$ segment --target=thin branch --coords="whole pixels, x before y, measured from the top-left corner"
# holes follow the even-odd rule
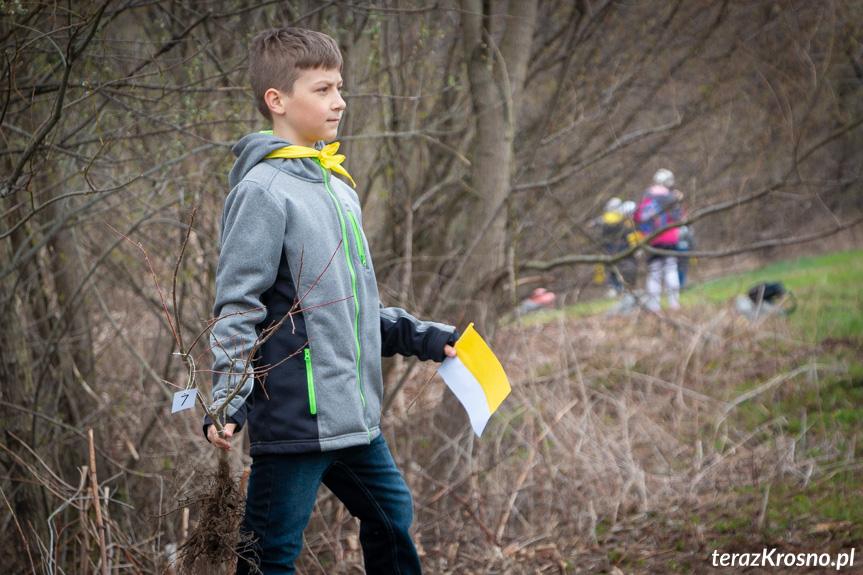
[[[182,336],[181,324],[179,316],[179,307],[177,299],[177,278],[185,252],[188,243],[192,232],[198,208],[194,208],[190,220],[172,277],[172,295],[174,310],[175,325],[177,326],[176,336],[180,354],[186,354],[187,352],[184,347]]]
[[[812,363],[796,368],[790,372],[777,375],[758,387],[737,397],[723,408],[723,413],[726,414],[742,403],[759,395],[803,373],[819,371],[832,371],[838,373],[845,373],[847,370],[834,365]]]
[[[29,409],[25,407],[0,400],[0,406],[26,413],[31,416],[42,419],[59,428],[65,429],[86,440],[88,435],[78,428],[65,423],[42,412]],[[100,447],[96,445],[96,450],[105,460],[118,469],[139,477],[160,478],[159,474],[148,473],[129,468],[113,459],[110,454],[106,452]],[[0,443],[0,449],[8,450],[4,444]]]
[[[158,293],[169,325],[174,336],[175,342],[181,347],[180,341],[164,299],[163,292],[159,286],[157,277],[152,267],[147,253],[142,244],[135,242],[114,228],[106,222],[105,225],[133,245],[140,249],[143,255]]]
[[[138,175],[114,187],[99,190],[99,195],[77,209],[66,214],[61,218],[52,221],[51,229],[38,241],[22,243],[21,250],[13,256],[12,260],[0,273],[0,280],[15,271],[21,262],[33,257],[53,239],[59,231],[67,227],[70,220],[102,202],[108,197],[118,192],[126,190],[132,183],[159,172],[172,165],[180,163],[193,156],[217,147],[223,147],[218,143],[212,143],[201,146],[161,164],[154,166]],[[86,192],[72,192],[49,200],[37,207],[29,214],[20,220],[7,232],[0,235],[0,239],[4,239],[38,212],[48,205],[69,197],[87,195],[93,195],[92,191]],[[164,206],[167,207],[174,204],[176,200]]]
[[[863,215],[844,224],[802,236],[774,239],[757,242],[744,246],[725,250],[703,251],[686,251],[686,256],[708,258],[720,258],[771,247],[792,245],[809,242],[836,234],[854,227],[863,223]],[[679,256],[681,252],[677,251],[661,250],[647,246],[644,246],[647,252],[668,256],[675,255]]]
[[[633,255],[639,249],[643,249],[649,253],[666,256],[680,256],[682,252],[656,248],[649,245],[649,238],[640,243],[616,254],[606,255],[576,254],[546,261],[534,260],[523,263],[519,269],[528,270],[546,271],[559,267],[576,264],[593,263],[614,264]],[[686,256],[706,258],[718,258],[727,257],[770,247],[785,246],[809,242],[836,234],[861,224],[863,215],[849,222],[803,236],[767,240],[724,250],[704,251],[687,251]],[[650,236],[654,237],[669,229],[688,225],[706,215],[725,211],[761,197],[762,192],[743,199],[738,203],[734,201],[721,203],[695,212],[695,216],[669,226]],[[764,188],[765,193],[775,188]]]
[[[78,47],[73,46],[74,40],[74,34],[67,47],[68,55],[64,60],[64,68],[53,110],[48,119],[42,124],[37,132],[30,141],[15,165],[10,176],[0,189],[0,198],[4,197],[10,193],[14,188],[25,167],[36,150],[45,140],[61,119],[67,90],[72,69],[73,63],[82,53],[92,40],[102,16],[110,1],[106,0],[93,17],[92,25],[84,39]]]
[[[673,122],[654,128],[636,130],[616,139],[613,144],[571,165],[567,169],[555,176],[541,181],[514,185],[511,189],[512,192],[520,192],[554,186],[562,182],[577,172],[611,154],[649,137],[668,132],[680,126],[683,118],[678,114],[678,118]]]
[[[531,444],[530,452],[521,472],[512,488],[507,504],[502,513],[499,519],[494,540],[496,544],[500,545],[502,540],[503,534],[510,515],[515,505],[515,501],[519,491],[523,485],[531,469],[540,444],[551,431],[554,426],[580,401],[579,398],[574,398],[556,414],[552,421],[545,428],[534,440]]]
[[[34,575],[37,573],[30,549],[28,541],[24,534],[16,515],[2,488],[2,484],[0,484],[0,492],[6,505],[9,510],[18,531],[21,537],[31,566],[31,570]]]
[[[100,498],[99,488],[99,484],[97,480],[93,430],[89,428],[88,433],[89,437],[90,473],[96,519],[96,525],[98,530],[102,575],[108,575],[108,568],[106,544],[106,528],[103,521]]]
[[[159,385],[162,390],[165,399],[170,400],[173,395],[163,380],[155,371],[151,365],[141,354],[138,350],[127,337],[110,312],[99,289],[95,285],[93,288],[93,294],[102,310],[105,317],[111,325],[115,332],[129,351],[134,355],[143,369],[150,377],[154,381]]]

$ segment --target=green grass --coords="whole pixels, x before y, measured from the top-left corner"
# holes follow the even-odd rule
[[[767,420],[778,419],[777,427],[794,437],[811,436],[811,444],[816,445],[828,436],[839,442],[841,449],[845,450],[846,438],[852,438],[863,423],[863,365],[852,362],[847,373],[822,376],[815,385],[806,374],[801,375],[794,384],[782,386],[773,393],[742,404],[735,411],[734,421],[741,429],[752,430]],[[863,444],[855,450],[863,454]],[[805,450],[806,442],[802,442],[799,447]],[[752,385],[742,385],[740,389],[747,389]],[[768,434],[773,431],[764,431]]]
[[[859,473],[845,472],[834,476],[805,490],[785,484],[778,484],[771,492],[767,510],[767,529],[778,534],[794,527],[794,523],[803,517],[809,528],[815,527],[829,537],[831,532],[838,535],[859,540],[863,534],[863,507],[854,503],[863,489],[863,478]]]
[[[755,284],[766,281],[782,281],[786,288],[793,292],[798,302],[797,310],[788,319],[806,338],[819,343],[827,338],[840,339],[846,338],[859,339],[863,334],[863,298],[860,287],[863,283],[863,250],[855,250],[771,264],[760,269],[722,278],[693,288],[684,293],[681,299],[684,307],[693,307],[706,304],[721,304],[740,294],[744,294]]]
[[[684,294],[682,302],[686,308],[720,306],[762,281],[781,281],[797,297],[797,310],[787,319],[792,332],[803,341],[815,343],[845,342],[839,346],[825,345],[814,360],[826,363],[838,362],[847,364],[848,373],[821,376],[815,384],[803,374],[794,384],[781,386],[774,392],[741,405],[732,418],[740,429],[753,429],[766,421],[775,420],[783,432],[796,439],[800,456],[818,458],[822,449],[829,445],[853,458],[861,457],[863,448],[857,446],[858,431],[863,423],[863,366],[860,362],[859,346],[863,338],[863,299],[860,288],[863,283],[863,251],[857,250],[776,263],[754,271],[733,275],[696,287]],[[800,529],[814,537],[833,537],[840,541],[859,540],[863,534],[863,508],[858,504],[863,478],[855,465],[848,471],[824,475],[804,489],[792,478],[783,478],[773,485],[763,532],[766,537],[782,538],[784,533]],[[754,512],[741,510],[713,523],[719,533],[737,531]],[[761,495],[755,492],[751,495],[753,508],[758,506]],[[741,390],[764,382],[739,382]],[[737,505],[746,508],[747,495],[742,493]],[[775,429],[765,430],[765,435],[771,435]]]
[[[863,466],[863,444],[859,430],[863,428],[863,271],[863,249],[770,264],[758,270],[730,275],[686,290],[681,298],[685,315],[702,320],[718,314],[735,296],[746,293],[753,285],[766,281],[781,281],[797,298],[797,310],[787,318],[787,327],[773,338],[769,322],[757,338],[739,337],[717,357],[704,357],[703,375],[717,386],[706,391],[717,397],[733,397],[764,384],[771,377],[811,362],[837,366],[837,371],[824,370],[813,376],[807,372],[744,402],[728,414],[726,424],[738,437],[759,429],[748,441],[778,448],[780,435],[786,447],[793,442],[795,458],[811,460],[816,467],[805,481],[800,474],[764,475],[769,483],[739,485],[721,494],[716,505],[699,506],[690,524],[663,528],[663,546],[677,548],[674,537],[682,541],[684,550],[707,539],[715,549],[793,543],[834,551],[863,542]],[[528,316],[532,324],[559,322],[562,312],[567,320],[604,313],[614,302],[597,300],[573,305],[561,310]],[[608,562],[641,572],[607,534],[608,523],[597,525],[597,538],[607,546]],[[695,568],[681,554],[659,558],[668,573],[689,573]],[[704,433],[702,440],[716,439],[716,428],[707,423],[689,432]],[[633,370],[651,374],[656,367],[649,356],[639,361]],[[764,471],[760,460],[751,460],[754,478]],[[730,443],[725,439],[714,444],[718,453],[725,453]],[[764,523],[757,527],[765,495],[768,495]]]
[[[744,294],[754,285],[766,281],[780,281],[796,296],[798,307],[788,320],[808,341],[821,342],[827,339],[863,339],[863,250],[855,250],[774,263],[756,270],[731,275],[693,287],[682,294],[681,302],[685,309],[723,305],[737,295]],[[568,320],[603,313],[615,303],[608,300],[598,299],[567,306],[564,312]],[[559,319],[561,310],[550,310],[524,316],[525,325],[545,324]]]

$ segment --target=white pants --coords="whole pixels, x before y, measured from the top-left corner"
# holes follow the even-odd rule
[[[657,257],[649,261],[646,285],[648,296],[647,308],[652,311],[657,311],[661,310],[660,299],[662,292],[663,280],[668,298],[669,308],[675,310],[680,308],[679,299],[679,281],[676,257]]]

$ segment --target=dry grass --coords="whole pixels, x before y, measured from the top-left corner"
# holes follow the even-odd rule
[[[801,436],[788,433],[779,416],[751,426],[742,410],[769,402],[784,389],[815,386],[824,374],[842,372],[844,366],[818,363],[819,349],[796,342],[782,319],[772,318],[753,327],[727,307],[667,316],[595,317],[506,330],[494,342],[513,384],[513,391],[480,440],[474,437],[438,379],[434,392],[426,390],[408,414],[397,410],[390,414],[387,436],[416,499],[416,531],[427,573],[550,573],[606,571],[625,560],[649,564],[667,561],[670,552],[696,552],[706,562],[711,535],[707,527],[692,527],[677,548],[664,549],[662,518],[708,515],[735,502],[741,489],[752,489],[767,504],[770,484],[781,482],[803,487],[825,476],[843,456],[839,439],[819,438],[818,450],[801,450]],[[323,543],[320,534],[334,532],[337,521],[347,542],[357,528],[345,514],[336,519],[340,506],[328,500],[309,542],[305,572],[346,573],[361,566],[359,550],[338,541]],[[430,372],[421,370],[405,393],[411,400]],[[764,526],[766,508],[752,519],[754,533]],[[338,557],[336,570],[326,566],[330,556]]]
[[[826,348],[800,342],[783,319],[774,317],[752,326],[726,305],[688,310],[672,316],[558,318],[549,323],[503,328],[492,343],[507,370],[514,388],[481,438],[475,438],[461,410],[437,378],[406,411],[435,366],[420,365],[383,421],[386,437],[413,493],[416,511],[415,534],[427,574],[615,573],[703,572],[712,549],[764,544],[837,549],[855,541],[841,522],[827,523],[816,513],[795,516],[785,531],[777,536],[772,504],[786,493],[805,493],[846,472],[860,476],[860,454],[855,437],[816,431],[812,425],[795,431],[775,405],[821,387],[828,374],[840,372],[847,366],[824,362],[825,355],[863,363],[861,348],[833,340]],[[137,477],[110,461],[122,474],[103,480],[103,490],[112,485],[103,505],[108,535],[105,559],[117,573],[166,573],[170,547],[187,540],[192,559],[208,557],[210,565],[185,563],[187,572],[221,573],[234,554],[235,529],[216,529],[216,552],[201,534],[211,533],[215,525],[236,525],[242,504],[227,466],[214,474],[196,472],[189,466],[215,460],[212,448],[200,437],[196,417],[189,413],[165,427],[164,441],[139,455],[150,473]],[[298,573],[362,573],[362,554],[358,544],[358,525],[335,498],[323,489],[306,534],[306,550],[298,563]],[[36,569],[69,559],[95,573],[101,570],[99,531],[81,487],[53,484],[61,505],[74,504],[82,509],[34,561]],[[211,478],[227,501],[217,497],[212,520],[204,506],[192,507],[189,537],[179,514],[163,515],[171,500],[190,502]],[[819,405],[799,402],[804,421],[825,420]],[[126,452],[118,432],[116,440],[101,440],[115,459]],[[237,472],[249,461],[235,449],[231,465]],[[49,484],[50,472],[34,467],[33,477]]]

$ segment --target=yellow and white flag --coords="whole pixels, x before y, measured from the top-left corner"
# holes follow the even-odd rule
[[[454,345],[458,353],[456,357],[447,357],[438,368],[438,372],[465,408],[469,416],[471,424],[476,434],[480,437],[490,417],[504,400],[511,390],[507,377],[499,361],[485,342],[474,329],[472,322]]]

